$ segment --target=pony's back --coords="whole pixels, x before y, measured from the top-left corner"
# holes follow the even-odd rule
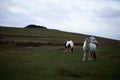
[[[67,41],[66,46],[70,45],[70,47],[74,47],[74,44],[72,40],[68,40],[70,41]]]

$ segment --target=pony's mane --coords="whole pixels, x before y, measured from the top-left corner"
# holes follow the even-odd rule
[[[89,49],[90,39],[91,38],[86,38],[86,49]]]

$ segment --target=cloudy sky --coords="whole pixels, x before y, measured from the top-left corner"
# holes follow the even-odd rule
[[[0,25],[6,26],[23,27],[29,24],[35,24],[43,26],[45,26],[48,28],[55,29],[72,32],[86,34],[94,35],[104,37],[120,40],[120,0],[0,0]]]

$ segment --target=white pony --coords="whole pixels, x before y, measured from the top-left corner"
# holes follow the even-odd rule
[[[72,52],[73,52],[74,44],[72,40],[68,40],[70,41],[65,41],[64,44],[65,48],[65,52],[69,51]]]
[[[83,55],[83,60],[84,62],[87,54],[89,55],[88,60],[91,60],[96,59],[96,48],[97,40],[92,36],[93,37],[86,38],[83,45],[84,57]]]

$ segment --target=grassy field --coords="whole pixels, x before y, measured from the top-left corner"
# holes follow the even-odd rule
[[[78,34],[68,33],[55,30],[49,30],[43,29],[41,30],[37,29],[7,28],[0,28],[0,39],[1,43],[0,48],[0,80],[120,80],[120,42],[118,41],[110,40],[102,38],[96,37],[99,43],[98,47],[97,48],[97,58],[95,61],[89,62],[91,61],[82,62],[83,53],[81,45],[80,45],[84,40],[86,36]],[[77,44],[78,44],[75,48],[73,53],[65,52],[64,51],[64,47],[62,46],[63,42],[67,39],[71,39]],[[39,43],[48,44],[46,45],[45,45],[33,46],[26,44],[29,46],[20,46],[16,45],[18,41],[24,44],[29,42],[34,43]],[[2,42],[7,42],[3,45]],[[62,45],[58,45],[57,46],[58,43]]]
[[[0,30],[0,34],[2,39],[0,41],[7,41],[22,42],[32,42],[36,43],[34,42],[45,43],[62,43],[66,40],[72,39],[73,40],[77,43],[79,39],[83,39],[79,41],[80,42],[82,42],[84,40],[85,36],[83,35],[69,33],[61,31],[49,29],[38,29],[34,28],[36,29],[31,28],[33,29],[29,28],[9,28],[1,27]]]
[[[71,40],[69,39],[73,40],[76,45],[80,45],[83,44],[83,40],[84,41],[86,37],[88,37],[87,35],[79,34],[65,32],[56,30],[48,29],[37,29],[33,28],[35,29],[31,28],[14,28],[4,27],[0,27],[0,41],[9,43],[13,42],[17,43],[15,42],[28,43],[39,43],[45,45],[58,45],[61,44],[62,46],[65,40]],[[117,45],[119,46],[120,45],[119,41],[105,39],[105,38],[96,37],[97,41],[98,39],[99,45],[108,46],[117,46]]]

